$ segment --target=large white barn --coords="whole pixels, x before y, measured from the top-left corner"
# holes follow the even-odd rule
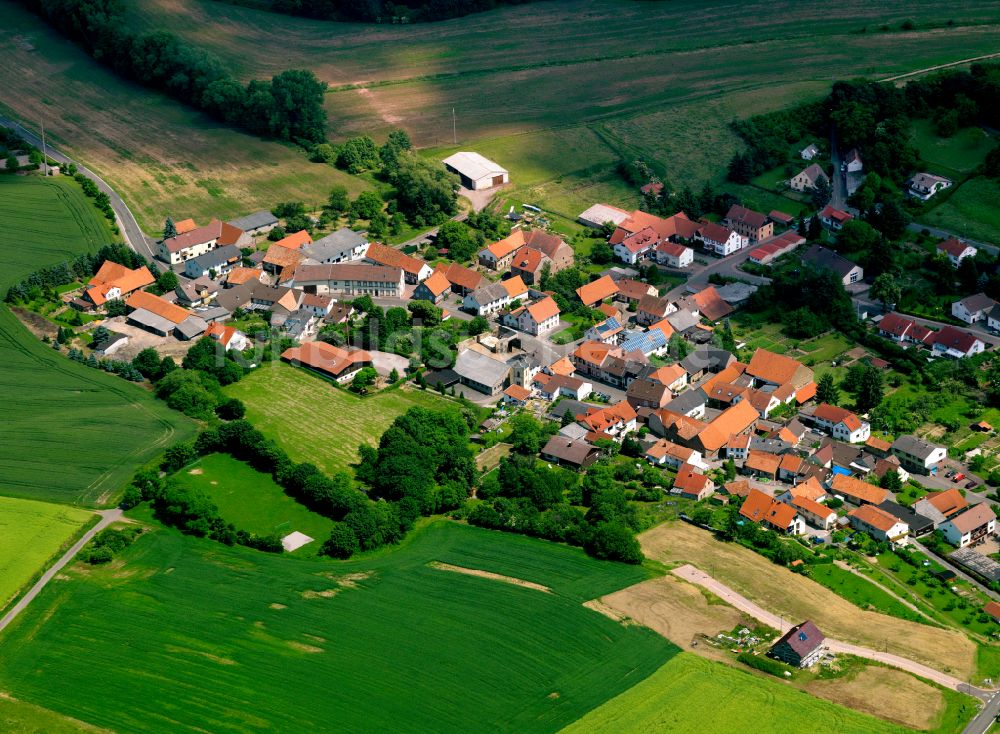
[[[509,182],[509,172],[494,162],[475,152],[458,152],[446,158],[443,162],[448,170],[459,175],[463,186],[472,190],[486,189]]]

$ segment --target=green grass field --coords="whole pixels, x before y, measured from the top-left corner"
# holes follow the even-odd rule
[[[171,442],[191,435],[192,423],[155,400],[150,393],[115,376],[71,362],[33,337],[4,306],[0,306],[0,394],[4,394],[6,414],[0,424],[0,443],[4,448],[4,461],[0,462],[0,494],[83,504],[105,503],[118,491],[135,468]],[[99,247],[111,239],[105,223],[74,183],[30,177],[0,177],[0,250],[7,266],[0,277],[0,291],[35,269]]]
[[[979,127],[963,128],[949,138],[941,138],[935,132],[933,123],[929,120],[916,120],[913,125],[913,142],[919,151],[922,160],[926,162],[932,171],[948,177],[959,178],[969,173],[982,163],[990,150],[996,146],[996,141]]]
[[[806,731],[816,734],[900,734],[909,730],[811,696],[773,679],[757,676],[686,653],[680,653],[663,665],[656,673],[563,730],[563,734],[590,734],[604,732],[628,732],[632,734],[652,734],[657,731],[674,734],[742,734],[756,731],[771,734],[799,734]]]
[[[1000,200],[1000,183],[984,177],[975,177],[964,183],[946,200],[920,217],[919,221],[930,226],[939,227],[964,237],[989,243],[1000,243],[1000,210],[995,203]]]
[[[3,609],[57,551],[94,516],[85,510],[59,505],[0,496],[0,609]]]
[[[271,476],[257,471],[245,463],[225,454],[212,454],[185,468],[171,478],[172,482],[205,491],[218,507],[222,518],[239,529],[264,536],[276,534],[282,537],[294,531],[300,531],[316,540],[296,552],[303,555],[314,553],[329,535],[333,524],[331,520],[310,511],[287,495],[273,480]]]
[[[111,734],[106,730],[97,728],[23,701],[16,700],[4,695],[0,695],[0,730],[22,734]]]
[[[856,605],[864,609],[869,609],[900,618],[920,622],[927,621],[924,617],[901,603],[888,593],[862,578],[831,563],[810,566],[809,577]]]
[[[294,460],[311,462],[327,473],[347,467],[358,460],[358,448],[363,442],[376,445],[381,435],[394,419],[414,406],[437,408],[457,408],[458,404],[429,391],[398,389],[363,399],[336,387],[328,381],[303,369],[276,362],[255,371],[239,382],[225,388],[226,395],[240,399],[246,404],[248,420],[285,449]]]
[[[411,535],[404,545],[361,560],[337,563],[270,555],[184,537],[165,528],[144,535],[120,557],[122,566],[69,570],[69,580],[48,588],[4,636],[0,688],[66,715],[119,731],[323,731],[334,725],[340,731],[554,731],[643,680],[676,653],[676,648],[647,628],[625,626],[582,606],[582,602],[648,578],[644,568],[591,560],[578,549],[439,521]],[[431,567],[432,561],[483,569],[550,587],[552,593]]]

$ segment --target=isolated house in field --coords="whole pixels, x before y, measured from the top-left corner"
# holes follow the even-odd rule
[[[953,266],[957,268],[963,260],[969,257],[975,257],[978,252],[976,248],[954,237],[941,241],[937,246],[937,251],[944,254],[949,260]]]
[[[471,190],[480,190],[502,185],[509,182],[509,172],[498,164],[475,152],[462,151],[454,154],[444,159],[443,163],[448,170],[458,175],[464,187]]]
[[[819,186],[821,181],[825,181],[829,185],[829,178],[823,169],[819,164],[813,163],[801,171],[790,179],[789,185],[792,190],[803,192],[811,191]]]
[[[825,637],[811,621],[807,620],[791,628],[770,648],[768,655],[789,665],[800,668],[805,668],[809,667],[818,661],[823,653]]]
[[[339,382],[345,382],[353,378],[362,368],[372,366],[372,356],[366,351],[352,347],[342,348],[323,342],[316,341],[305,343],[298,347],[289,348],[282,353],[281,358],[290,363],[304,367],[332,378]]]
[[[953,182],[948,178],[925,172],[921,172],[916,174],[907,181],[907,193],[916,198],[926,201],[940,191],[950,187]]]
[[[81,299],[75,299],[72,305],[76,308],[83,310],[89,310],[103,307],[107,301],[125,298],[133,292],[140,289],[153,284],[155,280],[148,268],[144,266],[133,270],[112,261],[105,261],[89,282],[85,289]]]

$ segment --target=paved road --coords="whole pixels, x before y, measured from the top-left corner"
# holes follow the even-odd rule
[[[957,328],[973,333],[989,347],[995,347],[1000,346],[1000,336],[988,330],[982,321],[975,324],[963,324]],[[883,311],[882,304],[871,300],[862,294],[852,296],[852,300],[860,310],[865,310],[870,314],[877,314]],[[910,315],[906,315],[908,318],[920,324],[931,328],[938,331],[945,326],[954,325]]]
[[[962,731],[962,734],[985,734],[997,719],[1000,714],[1000,693],[996,693],[988,700],[980,711],[966,726]]]
[[[847,206],[847,197],[848,199],[846,176],[841,169],[842,163],[838,147],[835,127],[831,126],[830,138],[831,162],[833,167],[832,194],[830,203],[834,208],[845,211]]]
[[[153,249],[156,243],[142,232],[133,214],[118,194],[98,175],[46,143],[46,155],[61,164],[75,163],[79,172],[94,181],[98,189],[108,194],[111,205],[116,214],[118,226],[127,245],[151,261],[155,256]],[[15,131],[30,144],[41,147],[41,138],[16,121],[0,117],[0,125]]]
[[[908,225],[908,230],[919,233],[926,229],[933,236],[945,239],[952,237],[958,238],[979,249],[983,249],[991,254],[995,255],[1000,252],[1000,248],[996,245],[973,240],[963,236],[959,233],[930,226],[920,223],[914,222]]]
[[[41,591],[76,555],[96,534],[118,520],[122,518],[122,510],[116,508],[97,512],[102,518],[94,527],[89,530],[58,560],[48,569],[36,583],[10,610],[0,621],[0,633],[18,617]]]
[[[985,698],[991,694],[971,686],[966,682],[925,665],[900,656],[863,647],[827,637],[825,643],[830,651],[853,655],[883,663],[925,678],[948,688],[982,698]],[[707,589],[731,605],[779,631],[785,631],[789,625],[780,616],[766,610],[690,564],[686,564],[671,571],[679,577]]]
[[[709,277],[713,274],[734,278],[756,285],[765,285],[771,282],[769,278],[752,275],[737,268],[748,259],[751,252],[759,246],[768,242],[773,238],[750,245],[727,257],[718,259],[712,258],[707,266],[703,266],[698,270],[692,270],[690,276],[686,282],[669,291],[666,296],[672,299],[676,299],[686,295],[688,286],[703,286],[708,284]],[[704,257],[704,252],[698,255]]]

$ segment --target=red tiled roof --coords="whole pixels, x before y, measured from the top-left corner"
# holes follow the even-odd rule
[[[577,294],[585,305],[590,306],[606,299],[618,293],[619,289],[617,283],[609,276],[604,276],[594,281],[586,284],[576,290]]]
[[[323,342],[316,341],[305,343],[298,347],[289,348],[282,353],[281,358],[287,361],[299,363],[338,377],[355,364],[371,363],[372,359],[370,354],[363,350],[351,348],[345,349]]]
[[[942,251],[955,258],[960,257],[965,250],[971,246],[955,237],[951,237],[937,245],[937,249]]]
[[[125,303],[131,309],[143,309],[151,312],[175,324],[179,324],[192,314],[188,311],[153,294],[143,291],[135,291]]]

